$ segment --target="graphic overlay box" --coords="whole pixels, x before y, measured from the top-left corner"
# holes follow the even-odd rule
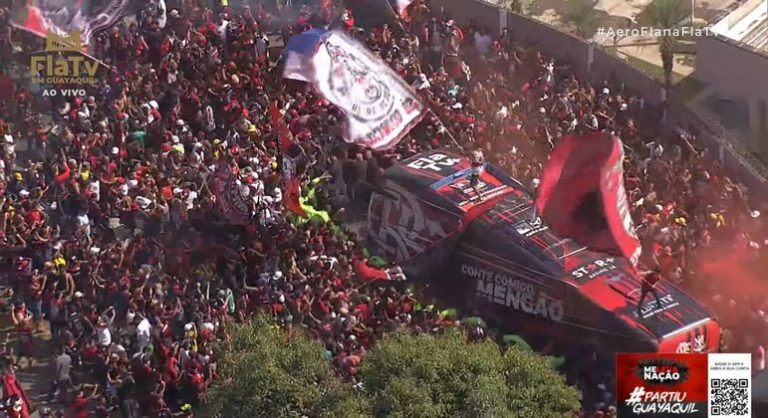
[[[630,353],[632,354],[617,354],[617,415],[622,418],[635,417],[665,417],[672,416],[706,418],[708,393],[707,372],[708,359],[706,354],[692,354]]]
[[[751,354],[691,353],[684,354],[662,353],[628,353],[617,355],[617,409],[619,418],[642,417],[658,417],[742,418],[751,416],[750,406],[751,398]]]
[[[708,359],[709,387],[709,418],[733,418],[766,416],[763,414],[752,414],[751,407],[751,354],[733,353],[721,353],[717,354],[710,354]]]
[[[99,70],[107,68],[102,62],[87,54],[81,39],[81,31],[75,31],[65,36],[50,32],[46,37],[46,43],[45,50],[32,53],[30,57],[30,83],[39,86],[44,97],[78,97],[86,95],[86,87],[99,85]]]

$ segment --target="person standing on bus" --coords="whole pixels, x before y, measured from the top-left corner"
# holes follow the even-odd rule
[[[480,177],[485,168],[485,164],[486,164],[483,152],[479,149],[477,149],[470,151],[469,158],[472,169],[470,180],[470,185],[475,192],[478,199],[481,200],[482,198],[481,192],[479,188],[480,181]]]
[[[638,304],[638,317],[642,318],[642,309],[645,298],[650,294],[652,294],[656,301],[656,308],[660,308],[662,306],[656,288],[656,286],[661,279],[660,268],[657,267],[650,271],[642,273],[642,282],[641,295]]]

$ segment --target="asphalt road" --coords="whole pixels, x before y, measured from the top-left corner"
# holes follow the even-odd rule
[[[47,321],[44,321],[41,327],[42,332],[34,334],[35,360],[30,364],[28,360],[24,359],[17,363],[19,367],[16,373],[26,393],[36,410],[30,417],[38,418],[40,409],[44,407],[58,407],[50,403],[49,395],[51,391],[54,372],[52,361],[53,357],[51,338]],[[0,331],[3,339],[9,335],[9,346],[15,353],[17,349],[17,339],[9,316],[4,316],[2,320],[3,327]]]

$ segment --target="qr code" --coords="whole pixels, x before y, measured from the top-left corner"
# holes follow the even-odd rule
[[[712,379],[710,384],[711,388],[710,393],[710,412],[712,416],[748,416],[749,412],[749,391],[751,390],[749,386],[749,379]]]

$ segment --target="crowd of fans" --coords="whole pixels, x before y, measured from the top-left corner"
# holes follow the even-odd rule
[[[366,351],[385,332],[404,326],[426,332],[456,323],[436,308],[439,304],[390,281],[373,281],[382,271],[370,266],[360,238],[329,219],[299,220],[283,208],[281,143],[268,113],[275,101],[296,141],[297,172],[307,178],[311,204],[342,222],[359,184],[378,184],[387,166],[421,151],[460,143],[464,149],[482,149],[485,157],[535,189],[546,156],[563,134],[588,130],[616,131],[627,146],[626,181],[641,239],[654,252],[664,277],[699,295],[727,317],[726,349],[752,351],[766,344],[766,293],[730,294],[720,281],[698,274],[697,257],[712,249],[738,252],[752,262],[766,256],[768,237],[760,205],[708,158],[693,132],[670,135],[662,130],[658,112],[618,83],[591,84],[576,78],[572,68],[514,40],[506,30],[498,36],[475,24],[460,27],[448,17],[416,4],[409,23],[358,30],[349,11],[299,7],[278,12],[259,7],[213,10],[180,0],[153,0],[136,11],[136,19],[122,22],[92,39],[93,54],[107,65],[102,85],[75,99],[50,98],[19,84],[0,104],[0,173],[2,222],[0,248],[7,261],[7,300],[18,343],[0,348],[7,362],[1,379],[10,416],[26,417],[31,407],[13,371],[52,350],[35,346],[36,335],[49,324],[55,349],[53,395],[70,417],[106,416],[115,408],[125,417],[192,416],[217,373],[213,340],[227,340],[225,323],[264,312],[283,325],[302,327],[321,340],[339,373],[352,381]],[[306,85],[282,80],[278,57],[271,53],[270,40],[328,24],[349,31],[393,67],[434,111],[393,150],[374,153],[340,141],[342,114]],[[242,192],[252,198],[253,221],[249,227],[230,226],[219,215],[210,183],[222,161],[238,176]],[[3,34],[0,54],[36,50],[42,44],[11,31]],[[611,415],[610,398],[599,397],[586,410],[609,408],[595,413]],[[597,382],[582,380],[575,382],[584,388]],[[92,391],[81,383],[96,382]]]

